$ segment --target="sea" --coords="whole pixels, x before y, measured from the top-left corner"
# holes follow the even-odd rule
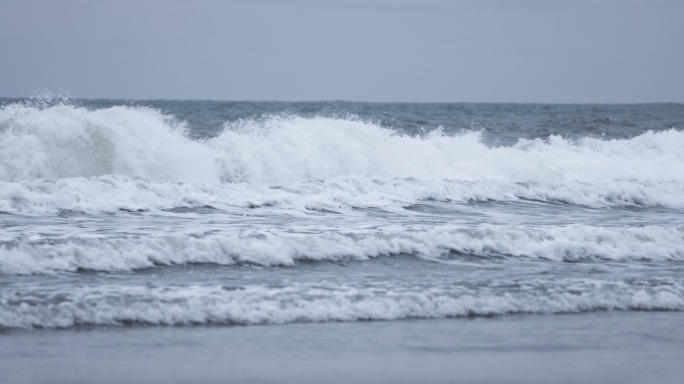
[[[680,383],[684,374],[684,104],[580,104],[285,102],[70,99],[45,96],[22,99],[0,99],[0,383]]]

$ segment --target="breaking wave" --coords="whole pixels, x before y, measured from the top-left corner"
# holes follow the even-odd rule
[[[503,290],[500,281],[483,282],[477,286],[453,284],[447,286],[375,285],[363,287],[325,284],[297,284],[285,287],[273,287],[257,285],[236,288],[231,286],[135,287],[107,286],[74,288],[67,290],[3,290],[0,294],[0,328],[25,328],[36,327],[63,328],[81,325],[112,325],[133,324],[156,325],[236,324],[280,324],[284,323],[373,320],[391,320],[409,318],[435,318],[469,316],[486,316],[519,313],[537,313],[542,314],[584,312],[602,310],[659,310],[684,311],[684,282],[671,278],[656,278],[645,281],[574,279],[567,278],[559,280],[536,279],[516,282],[507,281]]]
[[[282,186],[253,185],[244,183],[203,184],[156,182],[122,176],[109,175],[89,178],[77,177],[52,181],[42,179],[17,182],[0,182],[0,213],[54,213],[64,210],[84,212],[105,212],[170,209],[180,207],[211,207],[221,209],[236,207],[251,208],[269,206],[307,210],[342,210],[352,208],[406,207],[427,200],[454,202],[485,201],[509,201],[530,200],[544,202],[555,202],[593,207],[648,206],[661,206],[673,208],[684,208],[684,181],[603,180],[591,183],[575,181],[551,181],[547,180],[522,182],[498,180],[461,181],[457,180],[422,180],[415,178],[395,179],[373,178],[355,175],[340,176],[318,181],[294,183]]]
[[[87,211],[108,211],[120,209],[160,209],[187,206],[251,206],[268,205],[320,209],[414,204],[423,199],[464,201],[531,199],[594,206],[651,205],[684,208],[684,133],[674,130],[646,133],[630,139],[608,141],[590,138],[573,141],[557,136],[533,140],[521,139],[512,147],[489,147],[481,142],[479,132],[446,134],[439,130],[422,137],[407,136],[373,124],[353,119],[278,117],[227,123],[219,137],[191,141],[185,134],[185,124],[152,108],[123,106],[92,110],[65,104],[42,107],[16,103],[0,107],[0,211],[13,213],[28,212],[52,212],[64,209]]]
[[[227,265],[238,263],[251,263],[265,265],[292,265],[301,260],[325,261],[364,260],[384,255],[413,254],[439,261],[450,262],[439,258],[453,254],[476,255],[485,258],[528,258],[554,261],[613,260],[684,261],[684,228],[655,226],[633,227],[599,227],[578,225],[554,227],[531,227],[488,225],[473,226],[446,226],[426,228],[399,228],[380,230],[362,230],[337,232],[312,230],[300,233],[283,230],[243,230],[238,233],[206,233],[186,231],[167,235],[106,237],[102,235],[74,235],[55,238],[35,236],[31,239],[0,243],[0,274],[34,274],[83,270],[112,271],[128,271],[156,266],[192,263],[209,263]]]

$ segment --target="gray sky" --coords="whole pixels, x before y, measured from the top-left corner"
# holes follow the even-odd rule
[[[92,98],[264,100],[446,101],[489,102],[684,102],[684,1],[582,0],[253,0],[238,1],[170,0],[45,0],[0,0],[0,97],[29,96],[42,89],[65,90],[73,97]]]

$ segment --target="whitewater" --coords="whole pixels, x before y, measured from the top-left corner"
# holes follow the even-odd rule
[[[0,381],[11,383],[62,382],[160,383],[213,382],[336,382],[451,383],[456,378],[480,382],[572,382],[677,383],[682,377],[684,301],[684,106],[680,104],[580,105],[451,103],[245,102],[149,100],[73,100],[46,97],[29,99],[0,99]]]
[[[0,119],[0,329],[13,329],[145,326],[260,325],[503,316],[629,311],[684,311],[684,107],[678,104],[624,105],[573,105],[318,103],[2,99]]]

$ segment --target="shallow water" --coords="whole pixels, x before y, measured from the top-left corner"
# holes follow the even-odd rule
[[[291,324],[282,326],[137,328],[106,327],[84,328],[59,331],[41,330],[7,330],[0,338],[1,344],[13,347],[0,349],[0,367],[7,382],[18,383],[220,383],[227,382],[282,383],[338,383],[361,382],[386,383],[448,382],[497,383],[679,383],[684,369],[682,365],[684,339],[679,331],[682,318],[679,312],[595,312],[590,314],[545,316],[523,315],[487,318],[344,323]]]

